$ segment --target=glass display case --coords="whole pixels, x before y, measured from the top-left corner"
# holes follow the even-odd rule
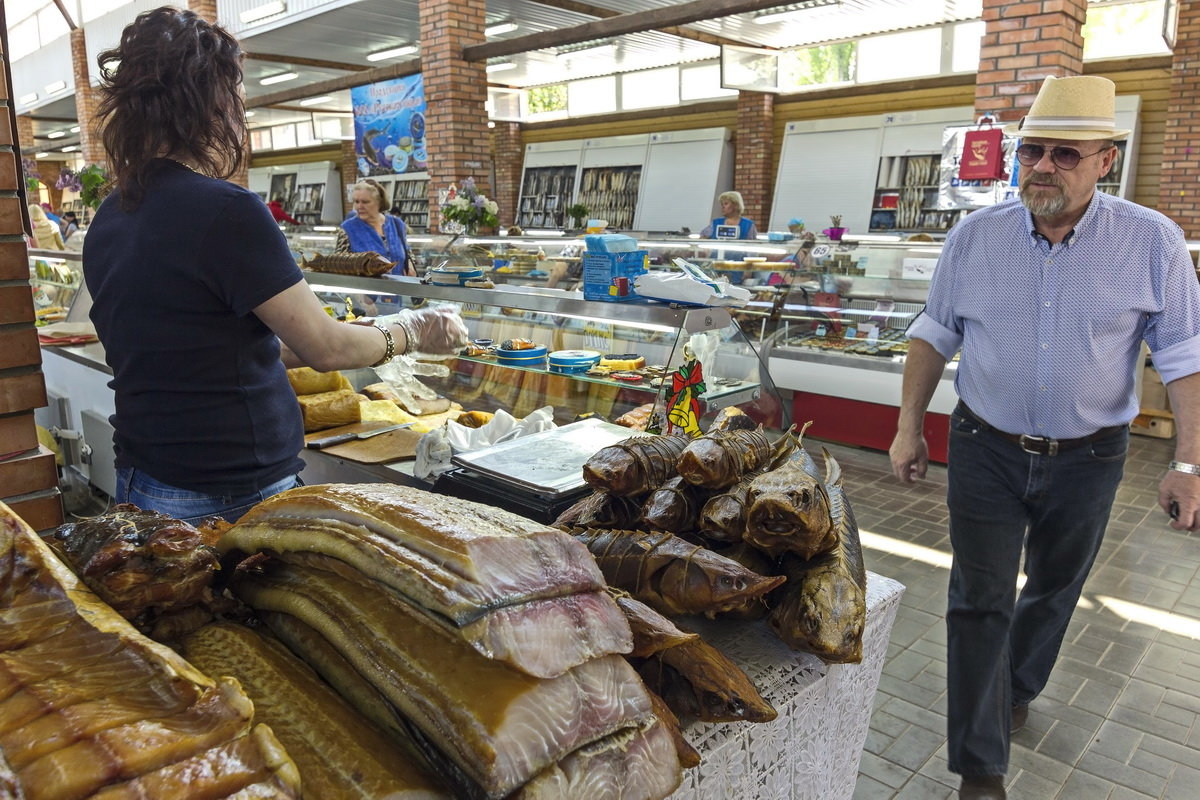
[[[412,303],[446,303],[458,306],[469,329],[472,346],[449,362],[450,374],[445,378],[422,378],[425,383],[468,410],[495,411],[502,408],[518,418],[544,406],[553,406],[555,420],[562,424],[590,411],[610,420],[651,402],[661,409],[668,400],[672,374],[690,355],[699,358],[704,368],[704,387],[697,395],[702,422],[711,419],[721,409],[734,404],[759,421],[775,426],[785,423],[787,412],[753,344],[745,337],[727,310],[715,308],[680,308],[658,303],[613,303],[584,300],[579,292],[528,286],[500,285],[490,289],[425,285],[417,279],[400,277],[366,278],[308,272],[305,279],[319,296],[356,294],[397,295]],[[524,339],[551,352],[589,350],[623,363],[607,371],[598,370],[569,374],[553,371],[544,358],[531,361],[529,365],[501,365],[496,350],[505,340]]]
[[[28,251],[29,279],[32,289],[36,318],[41,324],[65,320],[83,283],[82,270],[82,256],[80,252],[34,249]]]

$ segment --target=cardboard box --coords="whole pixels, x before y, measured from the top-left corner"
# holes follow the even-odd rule
[[[1165,411],[1170,409],[1168,394],[1159,374],[1152,366],[1146,366],[1143,371],[1142,392],[1140,407],[1144,410],[1161,410]]]
[[[1158,438],[1172,438],[1175,434],[1175,424],[1173,416],[1170,411],[1158,411],[1144,408],[1141,413],[1134,419],[1131,425],[1131,433]]]

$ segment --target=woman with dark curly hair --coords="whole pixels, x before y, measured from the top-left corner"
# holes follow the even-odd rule
[[[309,289],[268,209],[256,195],[225,180],[244,164],[246,133],[241,89],[243,52],[230,33],[188,11],[167,7],[141,13],[123,32],[118,46],[99,55],[102,79],[98,116],[116,187],[99,208],[84,244],[84,273],[94,303],[91,314],[114,376],[117,498],[188,521],[215,514],[233,520],[258,501],[298,483],[303,424],[284,367],[306,364],[322,371],[379,364],[404,351],[449,352],[466,340],[466,330],[457,315],[432,309],[409,313],[393,325],[353,326],[332,321]]]

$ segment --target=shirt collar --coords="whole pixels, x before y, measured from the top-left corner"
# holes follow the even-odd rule
[[[1067,233],[1061,244],[1068,247],[1074,242],[1077,233],[1083,232],[1085,236],[1089,229],[1093,228],[1101,206],[1108,202],[1102,197],[1107,197],[1106,193],[1096,189],[1083,215],[1073,228]],[[1032,214],[1027,209],[1024,215],[1027,231],[1032,240],[1049,242],[1049,240],[1035,228]]]

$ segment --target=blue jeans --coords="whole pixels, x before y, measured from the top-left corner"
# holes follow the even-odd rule
[[[1044,687],[1056,660],[1068,624],[1100,546],[1123,470],[1129,435],[1127,428],[1052,456],[1033,455],[964,414],[960,406],[951,416],[947,499],[953,555],[947,609],[948,758],[950,771],[970,776],[1005,775],[1008,765],[1011,706],[1028,704]],[[1026,584],[1017,598],[1015,589],[1024,544]]]
[[[296,476],[290,476],[257,491],[239,495],[218,495],[188,490],[166,484],[135,468],[119,468],[117,474],[116,503],[132,503],[144,510],[156,511],[194,525],[205,517],[217,516],[234,523],[251,507],[273,495],[304,483]]]

